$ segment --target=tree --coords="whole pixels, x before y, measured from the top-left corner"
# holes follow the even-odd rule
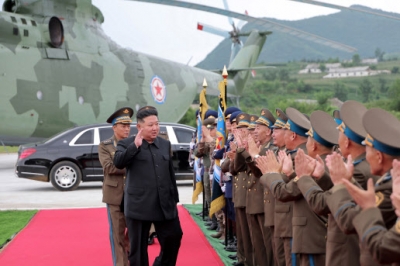
[[[355,66],[360,64],[361,62],[360,55],[358,54],[354,54],[352,58],[353,65],[355,65]]]
[[[378,60],[379,62],[382,61],[383,61],[383,59],[385,52],[381,51],[380,47],[379,49],[378,47],[375,51],[375,56]]]
[[[335,97],[342,101],[346,101],[347,99],[348,90],[343,83],[339,82],[335,82],[334,87],[333,85],[334,97]]]
[[[322,106],[326,105],[329,99],[330,97],[331,99],[332,94],[329,92],[319,92],[315,94],[317,95],[316,96],[318,104]]]
[[[326,70],[326,65],[324,64],[320,64],[319,69],[322,71],[320,72],[325,72]]]
[[[390,107],[391,111],[392,110],[400,111],[400,79],[397,79],[392,85],[388,91],[388,95],[391,100]]]
[[[372,92],[373,88],[373,86],[369,79],[364,79],[361,83],[359,87],[360,90],[363,98],[363,102],[367,102],[369,100],[371,92]]]
[[[386,93],[388,91],[387,80],[383,78],[379,78],[378,83],[379,81],[379,91],[382,93]]]
[[[399,67],[396,66],[392,68],[391,72],[392,74],[396,74],[399,73]]]
[[[289,74],[288,70],[284,69],[280,69],[278,73],[279,79],[281,81],[289,81]]]
[[[189,108],[188,110],[178,123],[183,124],[189,125],[195,127],[196,127],[196,110],[192,108]]]

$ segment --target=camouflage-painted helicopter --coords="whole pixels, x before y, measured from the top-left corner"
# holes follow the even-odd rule
[[[92,0],[5,0],[0,17],[0,143],[17,144],[36,141],[50,136],[74,125],[103,122],[116,108],[129,105],[137,109],[146,105],[156,105],[160,112],[160,120],[168,122],[176,122],[183,116],[201,87],[204,78],[206,78],[210,89],[216,89],[221,78],[219,74],[132,51],[121,47],[105,35],[101,27],[104,18],[100,10],[92,4]],[[250,75],[250,70],[256,69],[255,64],[269,32],[252,31],[241,35],[248,35],[248,39],[228,67],[229,76],[228,91],[230,95],[240,96]],[[267,28],[283,31],[325,45],[350,52],[356,49],[351,47],[270,21],[207,6],[180,1],[166,0],[133,0],[189,8],[223,15],[247,21],[256,21]]]
[[[0,15],[0,108],[0,141],[7,144],[16,144],[40,140],[75,125],[102,122],[117,108],[124,106],[131,106],[137,109],[146,105],[155,105],[159,110],[161,121],[176,122],[185,114],[206,77],[210,89],[217,89],[217,83],[222,79],[220,74],[188,66],[136,52],[121,47],[103,33],[101,26],[104,19],[100,10],[92,4],[91,0],[5,0]],[[242,49],[228,67],[229,75],[228,90],[230,94],[240,95],[250,74],[250,67],[254,66],[269,32],[252,31]]]

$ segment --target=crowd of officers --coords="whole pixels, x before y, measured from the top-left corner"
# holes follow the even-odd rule
[[[225,193],[226,205],[210,219],[205,219],[209,229],[218,231],[212,236],[227,240],[225,250],[237,252],[229,256],[233,265],[311,265],[345,266],[362,265],[400,265],[400,121],[390,113],[378,108],[368,109],[357,101],[347,101],[332,115],[322,111],[316,111],[308,115],[290,107],[283,111],[277,108],[274,115],[270,110],[262,108],[259,115],[246,114],[235,107],[230,107],[224,112],[228,137],[224,149],[215,150],[217,112],[208,109],[202,125],[202,135],[192,146],[195,160],[202,161],[204,209],[199,215],[207,215],[212,199],[213,164],[215,159],[221,159],[222,178],[219,184]]]

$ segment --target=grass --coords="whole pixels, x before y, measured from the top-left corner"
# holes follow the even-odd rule
[[[1,223],[0,230],[0,248],[16,235],[15,234],[25,227],[30,220],[37,211],[36,210],[24,211],[8,210],[6,211],[0,211],[0,219]]]
[[[0,154],[5,153],[17,153],[18,151],[19,146],[4,146],[0,145]]]

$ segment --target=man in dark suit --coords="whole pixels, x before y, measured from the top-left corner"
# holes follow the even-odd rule
[[[159,136],[158,112],[154,107],[146,106],[137,111],[137,125],[138,131],[137,135],[123,140],[118,143],[114,159],[114,163],[117,168],[126,168],[126,177],[124,207],[130,242],[130,248],[129,259],[130,265],[141,266],[149,266],[147,249],[148,233],[153,222],[161,248],[160,253],[153,265],[175,265],[183,233],[181,227],[177,210],[177,205],[179,198],[172,162],[171,143]]]

